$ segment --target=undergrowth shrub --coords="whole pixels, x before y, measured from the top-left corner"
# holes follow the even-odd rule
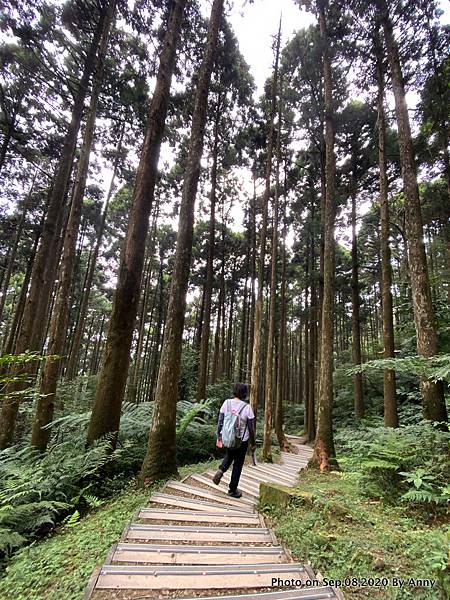
[[[422,421],[418,424],[409,425],[395,429],[389,429],[382,427],[366,427],[362,424],[356,433],[354,428],[350,431],[343,429],[336,434],[337,447],[343,454],[339,461],[346,469],[360,472],[362,489],[368,496],[379,497],[388,502],[401,502],[413,505],[425,505],[436,510],[448,504],[450,497],[450,473],[449,450],[450,433],[437,430],[428,421]]]
[[[86,433],[90,418],[91,411],[75,413],[57,419],[51,424],[53,436],[47,452],[43,454],[34,451],[24,444],[17,445],[0,452],[0,555],[8,555],[24,544],[46,533],[65,518],[68,525],[74,525],[85,511],[100,504],[104,499],[120,491],[140,468],[146,448],[154,403],[146,402],[138,404],[124,403],[116,449],[112,449],[113,436],[107,436],[89,448],[85,447]],[[209,459],[216,455],[215,438],[215,426],[207,421],[213,414],[210,402],[200,403],[182,401],[177,404],[177,457],[180,464]]]

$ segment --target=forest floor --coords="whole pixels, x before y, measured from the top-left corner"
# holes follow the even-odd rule
[[[264,513],[269,525],[273,527],[278,538],[290,549],[295,561],[301,562],[310,561],[316,571],[329,578],[342,581],[340,588],[346,598],[359,599],[373,598],[402,600],[409,598],[424,600],[437,600],[450,597],[450,574],[445,562],[445,548],[449,548],[450,532],[443,519],[426,519],[419,513],[415,513],[408,507],[390,506],[363,496],[357,479],[353,473],[337,472],[322,474],[316,471],[306,470],[302,474],[298,488],[314,495],[311,503],[292,504],[289,509],[266,509]],[[410,585],[410,578],[435,581],[434,588]],[[346,585],[352,577],[358,579],[358,585]],[[399,579],[404,581],[404,587],[400,589]],[[381,585],[386,577],[388,585]]]

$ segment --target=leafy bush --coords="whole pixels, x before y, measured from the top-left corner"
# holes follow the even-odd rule
[[[147,444],[148,433],[152,417],[153,403],[146,402],[139,404],[124,403],[119,434],[116,448],[112,450],[112,436],[106,437],[89,448],[85,448],[86,431],[90,420],[90,411],[71,414],[57,419],[51,424],[53,435],[47,454],[42,455],[25,446],[15,446],[0,452],[0,554],[7,555],[30,540],[40,536],[65,519],[68,525],[74,525],[82,514],[106,498],[120,491],[141,466]],[[213,417],[210,403],[195,403],[181,400],[177,407],[177,457],[180,464],[209,459],[216,455],[215,438],[215,426],[207,424],[205,419]]]
[[[361,425],[356,436],[354,428],[349,436],[349,430],[341,430],[336,437],[338,447],[343,453],[343,457],[338,460],[345,468],[362,472],[362,487],[368,495],[380,497],[389,503],[398,501],[416,504],[425,504],[429,506],[445,505],[450,499],[448,483],[450,479],[450,467],[448,446],[450,439],[450,434],[436,429],[427,421],[422,421],[418,424],[405,426],[397,429],[387,429],[383,427],[368,428]]]

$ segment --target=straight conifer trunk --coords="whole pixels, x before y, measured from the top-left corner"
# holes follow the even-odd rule
[[[170,90],[176,55],[176,48],[180,34],[183,12],[187,0],[174,0],[168,18],[167,27],[162,47],[160,62],[154,93],[150,105],[145,138],[138,169],[128,227],[122,251],[117,284],[102,365],[97,386],[94,405],[86,441],[90,443],[108,433],[117,433],[119,428],[121,409],[129,367],[131,346],[140,294],[140,286],[150,214],[154,199],[154,193],[158,172],[158,164],[169,100]]]
[[[334,317],[333,313],[334,301],[335,242],[334,237],[335,209],[334,203],[335,185],[335,166],[334,140],[335,136],[333,118],[332,93],[332,73],[327,30],[326,15],[328,0],[319,0],[317,4],[319,11],[319,25],[322,39],[324,79],[325,123],[326,163],[326,184],[324,226],[324,247],[323,270],[324,275],[323,296],[321,315],[320,367],[319,372],[319,391],[317,425],[317,429],[312,462],[322,471],[332,468],[335,463],[335,454],[332,417],[333,397],[333,381]]]
[[[391,289],[392,282],[391,255],[389,241],[390,219],[389,210],[385,131],[386,133],[386,120],[384,108],[384,83],[380,36],[377,31],[375,42],[375,51],[377,63],[376,70],[376,75],[378,87],[377,101],[378,117],[379,176],[380,188],[380,214],[381,218],[380,239],[381,269],[381,286],[383,325],[384,358],[394,358],[394,350],[393,303]],[[396,392],[396,383],[395,370],[385,369],[383,386],[384,394],[384,423],[386,427],[398,427],[398,418]]]
[[[362,360],[361,351],[360,303],[358,264],[358,249],[356,231],[356,191],[355,187],[356,183],[353,181],[351,196],[351,210],[352,244],[351,252],[352,264],[352,279],[351,283],[352,291],[352,348],[353,364],[357,366],[361,365]],[[354,408],[355,418],[359,420],[364,417],[363,380],[361,371],[354,374]],[[354,180],[354,175],[352,172],[352,180]]]
[[[207,40],[198,79],[187,162],[180,211],[175,259],[168,305],[167,317],[160,362],[152,423],[149,436],[147,452],[143,462],[140,476],[143,483],[158,479],[177,473],[176,456],[176,409],[186,300],[192,249],[195,201],[197,190],[207,114],[207,105],[210,82],[216,51],[218,35],[223,9],[223,0],[214,0],[209,21]]]
[[[72,168],[74,153],[90,79],[95,63],[95,59],[102,31],[105,12],[103,10],[87,54],[73,107],[55,177],[38,249],[34,260],[28,295],[25,303],[20,330],[15,343],[14,354],[20,354],[28,350],[40,350],[40,345],[46,326],[46,310],[49,305],[53,289],[56,264],[58,254],[56,250],[63,223],[62,215],[67,188]],[[16,419],[19,407],[19,393],[28,387],[29,383],[22,379],[11,383],[7,387],[0,414],[0,450],[7,447],[13,442]],[[32,374],[35,370],[34,363],[28,363],[24,366],[18,366],[13,369],[14,376],[24,376]]]
[[[438,353],[438,343],[425,250],[423,239],[423,229],[415,160],[408,111],[406,102],[404,84],[397,43],[394,37],[392,24],[389,15],[386,0],[377,0],[386,44],[395,100],[396,116],[398,127],[400,155],[405,198],[406,220],[406,232],[408,243],[408,254],[418,354],[425,357],[432,357]],[[421,385],[424,418],[428,420],[447,423],[448,417],[444,397],[443,381],[434,381],[430,379],[422,378]]]
[[[273,462],[271,448],[272,416],[272,409],[274,394],[274,356],[275,334],[276,293],[277,281],[278,220],[279,204],[279,178],[280,156],[281,118],[281,110],[278,111],[277,142],[276,177],[275,196],[273,203],[272,238],[271,265],[270,287],[269,310],[269,322],[267,340],[266,367],[265,374],[265,392],[263,442],[263,460],[266,462]],[[277,47],[279,47],[280,41],[278,38]]]
[[[266,167],[265,188],[262,200],[262,221],[260,234],[258,276],[258,286],[254,317],[250,391],[250,403],[256,417],[257,414],[258,402],[261,382],[261,366],[262,344],[263,322],[263,295],[265,268],[266,240],[267,232],[268,205],[270,194],[272,167],[272,163],[274,140],[274,121],[276,110],[276,100],[278,80],[278,69],[281,33],[281,19],[280,21],[276,50],[275,64],[273,76],[271,95],[271,104],[269,122],[269,135],[267,149],[267,160]]]
[[[205,399],[206,395],[206,391],[208,368],[208,356],[210,333],[210,329],[212,298],[215,240],[215,211],[216,199],[217,173],[219,125],[221,105],[220,96],[217,99],[216,113],[214,127],[213,159],[211,173],[210,208],[210,215],[206,277],[204,293],[204,304],[203,321],[201,329],[200,350],[197,391],[197,401]]]
[[[109,205],[114,189],[114,184],[117,174],[119,164],[125,125],[124,123],[121,131],[116,155],[114,162],[113,171],[103,211],[95,245],[94,250],[89,259],[88,265],[88,269],[85,281],[80,308],[71,345],[65,375],[65,377],[69,382],[75,378],[82,339],[84,331],[87,312],[89,303],[90,293],[95,273],[96,266],[105,228]]]
[[[51,434],[51,429],[46,426],[53,420],[55,395],[61,368],[61,356],[64,351],[65,340],[70,307],[70,296],[75,264],[76,245],[89,166],[90,156],[94,135],[98,102],[104,75],[104,62],[107,50],[109,38],[115,12],[115,0],[111,0],[105,17],[94,76],[89,109],[78,166],[71,208],[63,246],[58,289],[51,317],[49,343],[47,352],[51,356],[57,356],[57,359],[48,358],[44,366],[31,437],[31,445],[42,452],[46,450]]]

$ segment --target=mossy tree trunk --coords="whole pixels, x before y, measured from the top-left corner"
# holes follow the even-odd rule
[[[32,430],[31,445],[40,451],[45,451],[50,440],[51,430],[48,426],[53,419],[56,390],[61,368],[61,359],[64,349],[70,306],[70,295],[75,265],[76,245],[89,166],[90,157],[94,134],[98,102],[103,81],[104,69],[104,63],[108,45],[109,37],[114,18],[116,2],[111,0],[105,17],[93,81],[89,110],[86,122],[82,146],[77,171],[69,218],[64,239],[59,278],[59,284],[51,316],[49,341],[47,353],[58,358],[48,358],[45,364],[40,385],[40,394],[38,398]]]

